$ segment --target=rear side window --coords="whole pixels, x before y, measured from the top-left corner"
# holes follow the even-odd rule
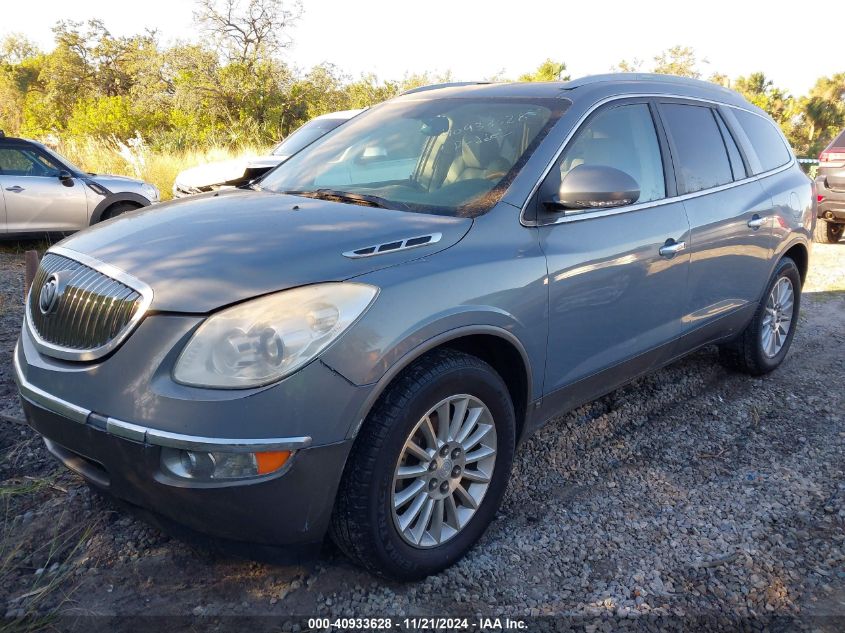
[[[789,162],[791,154],[773,123],[763,117],[736,108],[733,112],[750,141],[762,167],[763,172],[777,168]]]
[[[831,148],[835,148],[840,149],[845,148],[845,130],[831,143]]]
[[[691,193],[733,182],[733,175],[725,143],[712,109],[705,106],[696,106],[681,104],[664,104],[659,107],[673,141],[674,160],[679,188],[682,193]]]
[[[729,157],[734,180],[741,180],[747,176],[746,170],[742,160],[742,158],[735,140],[722,119],[722,117],[717,112],[716,117]]]

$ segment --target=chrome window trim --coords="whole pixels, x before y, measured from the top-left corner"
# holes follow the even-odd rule
[[[106,417],[106,432],[120,438],[156,446],[202,451],[246,452],[305,449],[311,445],[313,439],[309,436],[278,438],[213,438],[175,433],[151,428],[110,417]],[[16,345],[13,357],[14,372],[21,396],[31,403],[77,423],[85,425],[92,411],[74,404],[55,396],[32,384],[24,376],[18,358],[19,349]]]
[[[579,118],[539,177],[520,209],[520,225],[528,227],[550,226],[632,212],[678,202],[718,192],[752,182],[784,171],[797,164],[794,155],[790,150],[791,160],[785,164],[772,170],[747,177],[741,180],[695,192],[673,196],[613,209],[594,210],[590,209],[568,211],[554,221],[542,222],[526,219],[527,208],[551,170],[558,161],[572,139],[592,113],[602,106],[614,101],[643,98],[656,99],[665,98],[700,102],[716,106],[728,107],[749,113],[768,121],[767,117],[751,110],[735,105],[709,99],[684,95],[663,93],[629,93],[609,96],[596,102]]]
[[[79,361],[93,361],[106,355],[122,344],[134,330],[146,314],[153,300],[153,290],[149,285],[120,269],[83,253],[61,246],[53,246],[46,253],[52,253],[75,261],[125,285],[141,295],[141,303],[136,312],[118,336],[104,345],[88,350],[77,350],[54,344],[42,339],[32,324],[30,312],[30,295],[26,297],[25,323],[37,349],[50,356],[64,360]]]

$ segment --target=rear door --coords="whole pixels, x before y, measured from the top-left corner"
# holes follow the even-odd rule
[[[741,150],[717,106],[702,102],[676,99],[660,99],[659,110],[670,143],[678,193],[682,197],[691,228],[690,251],[690,281],[684,318],[686,345],[693,347],[712,338],[714,330],[729,332],[732,327],[743,322],[743,315],[758,299],[768,277],[772,252],[772,227],[774,212],[771,198],[751,174],[748,159]]]
[[[34,146],[24,144],[0,143],[0,186],[3,190],[6,209],[6,232],[11,233],[76,231],[86,226],[88,204],[84,184],[77,179],[62,181],[58,178],[59,171],[65,168]]]

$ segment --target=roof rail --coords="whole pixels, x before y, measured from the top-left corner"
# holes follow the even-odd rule
[[[648,81],[668,83],[690,86],[696,86],[724,91],[730,93],[735,92],[730,89],[715,83],[703,80],[673,75],[653,73],[633,72],[610,73],[589,75],[564,82],[563,89],[570,89],[592,84],[613,81]]]
[[[493,82],[481,81],[465,81],[463,82],[450,82],[420,86],[401,92],[400,96],[412,94],[426,91],[444,88],[474,85],[485,85]]]

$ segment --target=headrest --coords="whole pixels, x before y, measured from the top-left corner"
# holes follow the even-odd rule
[[[486,168],[490,162],[499,156],[499,149],[498,144],[494,139],[490,138],[483,140],[478,135],[464,135],[462,142],[462,156],[465,166],[471,168]]]

